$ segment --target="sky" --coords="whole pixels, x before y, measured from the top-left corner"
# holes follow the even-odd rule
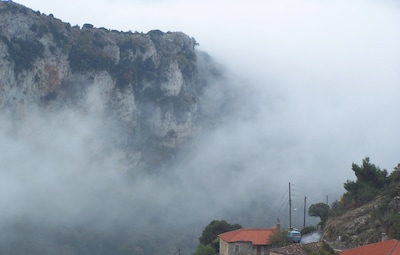
[[[368,156],[374,164],[390,172],[400,161],[399,154],[400,112],[397,101],[400,87],[400,7],[396,1],[350,0],[325,1],[321,0],[250,0],[246,1],[218,0],[214,1],[152,0],[67,1],[61,2],[46,0],[20,0],[16,2],[46,14],[50,14],[72,25],[92,24],[96,27],[103,27],[117,30],[146,32],[153,29],[165,31],[181,31],[195,38],[200,45],[198,49],[206,52],[227,70],[228,84],[238,99],[230,115],[211,133],[199,143],[195,154],[188,160],[183,160],[176,174],[182,182],[177,182],[184,191],[199,188],[205,184],[218,188],[194,196],[192,201],[183,207],[195,216],[196,208],[215,193],[219,194],[212,203],[226,202],[221,210],[208,216],[221,216],[246,198],[250,192],[268,192],[279,199],[268,206],[279,212],[289,181],[293,184],[296,207],[300,208],[305,195],[309,198],[310,203],[332,201],[340,198],[345,180],[354,180],[351,163],[361,164],[363,158]],[[177,199],[188,200],[185,195],[164,187],[172,193],[165,192],[163,203]],[[218,169],[230,169],[241,166],[246,169],[227,176],[225,171]],[[161,180],[151,180],[141,192],[151,190]],[[218,99],[218,91],[209,91]],[[273,218],[266,220],[268,225],[273,223]],[[210,184],[210,172],[215,177]],[[192,169],[189,175],[185,169]],[[204,171],[204,166],[211,170]]]

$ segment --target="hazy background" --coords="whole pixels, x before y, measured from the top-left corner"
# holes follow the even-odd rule
[[[205,99],[210,111],[220,109],[221,100],[229,97],[230,102],[218,125],[193,143],[190,151],[178,158],[173,170],[166,175],[141,177],[134,185],[122,185],[125,181],[113,170],[119,155],[104,155],[100,138],[107,130],[97,112],[82,116],[72,111],[62,112],[57,117],[38,114],[26,119],[26,126],[16,130],[11,125],[2,129],[0,135],[2,150],[0,158],[3,163],[0,203],[9,217],[35,207],[39,218],[48,213],[59,220],[90,218],[95,214],[110,220],[135,218],[137,225],[156,224],[168,227],[178,219],[182,224],[204,226],[214,219],[227,219],[248,227],[271,227],[279,216],[287,226],[287,202],[288,182],[295,183],[292,189],[295,221],[298,227],[302,227],[303,200],[306,195],[309,204],[337,200],[343,192],[343,183],[348,179],[353,179],[352,162],[359,164],[365,156],[370,156],[371,162],[390,171],[398,164],[400,113],[397,100],[400,88],[400,11],[396,1],[320,1],[316,0],[226,1],[156,1],[70,1],[63,3],[48,0],[26,1],[16,1],[42,13],[53,15],[72,25],[90,23],[97,27],[146,32],[152,29],[167,31],[182,31],[194,37],[200,43],[199,50],[205,51],[226,68],[226,82],[214,82]],[[249,214],[245,223],[234,217],[234,213]],[[101,176],[93,169],[102,170]]]

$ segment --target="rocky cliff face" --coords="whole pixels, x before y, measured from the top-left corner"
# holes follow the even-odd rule
[[[355,209],[350,210],[342,215],[336,217],[332,217],[328,219],[322,238],[331,243],[333,247],[338,247],[351,248],[370,243],[381,241],[381,236],[385,231],[379,218],[375,216],[382,201],[380,199],[372,202]]]
[[[398,237],[392,231],[398,229],[396,220],[400,211],[400,197],[389,198],[386,196],[378,196],[376,199],[359,207],[350,209],[338,216],[329,218],[324,229],[322,238],[328,242],[334,247],[353,248],[371,243],[375,243],[386,239]]]
[[[33,11],[13,2],[0,2],[0,108],[3,112],[7,111],[19,118],[24,118],[34,106],[49,111],[56,111],[63,108],[71,107],[86,111],[98,111],[107,112],[107,118],[114,120],[119,128],[123,127],[126,136],[120,145],[129,148],[128,153],[133,165],[143,164],[147,167],[155,167],[185,140],[191,137],[198,127],[196,123],[199,109],[198,102],[204,83],[204,69],[198,69],[197,61],[196,40],[180,32],[166,33],[156,30],[146,33],[118,32],[85,24],[82,28],[65,23],[53,17]],[[150,159],[152,154],[165,155],[159,160]],[[144,140],[149,147],[143,151]]]

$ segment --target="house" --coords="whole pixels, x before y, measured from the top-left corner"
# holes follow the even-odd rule
[[[270,235],[276,231],[276,228],[272,229],[239,229],[223,233],[219,235],[220,241],[220,255],[269,255],[269,249],[271,248],[269,239]]]
[[[355,248],[344,250],[339,253],[341,255],[399,255],[400,253],[400,241],[393,239],[392,240],[388,240],[376,243],[374,243],[362,246]]]
[[[319,252],[318,251],[322,245],[322,243],[320,242],[315,242],[311,243],[303,244],[298,243],[282,247],[276,248],[271,249],[269,254],[272,255],[307,255],[306,251],[317,252]]]

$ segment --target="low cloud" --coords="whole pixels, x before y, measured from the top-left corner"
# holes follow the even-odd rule
[[[18,122],[3,118],[2,123],[11,123],[1,127],[0,135],[2,171],[0,180],[3,223],[16,215],[32,212],[33,217],[72,222],[86,217],[103,222],[127,222],[150,232],[158,225],[167,228],[177,224],[195,226],[191,233],[195,240],[201,229],[213,219],[227,219],[251,227],[270,227],[278,217],[287,225],[287,200],[288,182],[293,183],[293,201],[297,226],[302,223],[302,205],[305,195],[309,204],[339,199],[343,191],[343,183],[348,179],[354,179],[350,164],[359,163],[366,156],[371,157],[371,162],[390,171],[398,162],[398,127],[400,123],[398,108],[400,54],[398,26],[400,17],[398,7],[394,2],[363,1],[339,1],[331,2],[312,0],[290,1],[254,1],[243,4],[239,1],[193,2],[169,1],[167,12],[166,5],[153,3],[152,15],[140,15],[139,11],[143,4],[122,10],[119,21],[105,21],[104,16],[95,18],[89,13],[85,20],[97,26],[113,27],[122,30],[147,30],[158,28],[165,30],[182,31],[195,37],[200,44],[199,49],[207,52],[226,68],[224,80],[212,81],[203,99],[208,114],[219,117],[176,158],[176,162],[169,171],[158,175],[141,175],[128,182],[120,172],[115,170],[120,162],[119,154],[106,154],[103,147],[111,146],[103,141],[108,129],[97,113],[88,114],[67,110],[56,114],[30,113],[25,119]],[[58,16],[67,22],[67,16]]]

